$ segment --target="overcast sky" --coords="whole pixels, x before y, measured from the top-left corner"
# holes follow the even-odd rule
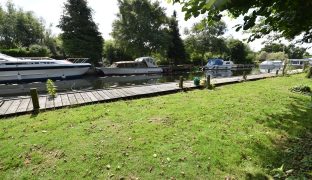
[[[21,8],[26,11],[33,11],[37,17],[42,17],[45,21],[47,26],[52,24],[52,29],[54,34],[58,34],[62,31],[56,27],[59,21],[63,9],[63,5],[66,0],[11,0],[16,6]],[[105,39],[110,39],[110,33],[112,29],[112,22],[116,19],[116,15],[118,12],[118,7],[117,0],[88,0],[88,4],[93,10],[93,16],[94,20],[98,25],[100,31]],[[184,28],[189,28],[193,24],[199,20],[194,18],[184,22],[184,13],[181,12],[181,6],[177,4],[176,5],[168,4],[166,0],[160,0],[162,7],[164,7],[168,16],[171,16],[174,10],[178,11],[179,24],[182,35]],[[224,19],[228,26],[228,30],[225,36],[227,37],[230,36],[242,40],[249,36],[241,32],[237,32],[233,30],[233,26],[240,22],[240,20],[231,20],[229,17]],[[259,51],[263,46],[261,42],[264,40],[258,40],[249,44],[254,51]],[[0,0],[2,7],[8,0]]]

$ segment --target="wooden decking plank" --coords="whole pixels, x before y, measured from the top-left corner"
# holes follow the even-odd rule
[[[40,109],[46,109],[46,106],[47,96],[39,96],[39,103]]]
[[[127,96],[125,97],[129,97],[133,96],[133,93],[129,91],[126,90],[128,89],[124,89],[122,88],[118,90]]]
[[[67,94],[62,94],[61,97],[62,101],[62,105],[65,106],[69,106],[70,104],[70,102]]]
[[[7,115],[8,114],[12,114],[16,113],[17,110],[21,102],[21,100],[19,99],[15,100],[14,99],[12,103],[5,113]]]
[[[121,90],[128,94],[132,96],[135,96],[137,94],[133,92],[128,88],[122,88]]]
[[[110,98],[110,97],[106,95],[103,91],[99,90],[96,92],[101,95],[104,99],[105,100],[109,100]]]
[[[26,98],[28,99],[22,99],[21,103],[18,108],[16,112],[26,112],[27,110],[27,108],[30,102],[30,98]]]
[[[127,90],[129,90],[136,94],[137,95],[142,95],[146,93],[142,91],[142,90],[135,87],[132,87]]]
[[[4,115],[13,102],[12,100],[5,100],[1,107],[0,108],[0,115]]]
[[[91,98],[84,92],[81,92],[80,94],[86,103],[88,103],[92,102]]]
[[[120,98],[120,96],[112,90],[106,90],[106,93],[109,93],[111,95],[112,99],[116,99]]]
[[[63,106],[62,102],[61,95],[57,95],[54,100],[54,106],[57,107],[62,107]]]
[[[109,94],[109,90],[102,90],[103,94],[104,94],[108,97],[110,98],[108,99],[115,99],[115,95],[114,97],[110,92]]]
[[[92,101],[92,102],[96,102],[99,100],[90,92],[86,92],[86,93],[88,96]]]
[[[47,109],[54,108],[54,98],[50,97],[47,97],[46,103],[46,107],[45,108]]]
[[[101,95],[98,95],[100,94],[95,91],[91,91],[92,94],[96,97],[97,101],[101,101],[104,100],[104,96],[103,98]]]
[[[27,108],[27,112],[34,110],[33,109],[33,105],[32,100],[31,98]]]
[[[121,98],[128,96],[126,95],[122,92],[118,90],[120,89],[114,89],[114,91],[113,89],[114,93],[118,94],[120,98]]]
[[[78,104],[84,104],[85,102],[83,98],[80,93],[74,93],[74,95],[76,99]]]
[[[78,103],[74,94],[73,93],[69,93],[68,96],[70,104],[71,105],[77,105]]]

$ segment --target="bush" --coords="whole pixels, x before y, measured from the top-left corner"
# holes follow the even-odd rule
[[[35,44],[33,46],[32,44],[29,48],[29,56],[34,57],[46,57],[50,55],[50,50],[45,46],[43,46]]]
[[[307,85],[299,85],[292,87],[290,90],[290,91],[303,94],[311,94],[311,88]]]
[[[46,87],[49,95],[50,95],[51,98],[55,98],[56,96],[56,90],[57,90],[55,85],[53,81],[49,79],[48,79],[46,83]]]
[[[0,50],[1,53],[14,57],[25,57],[29,56],[29,52],[24,48],[17,48],[15,49],[4,49]]]
[[[14,57],[46,57],[50,56],[50,51],[46,46],[36,45],[32,45],[28,48],[30,49],[24,48],[8,49],[4,49],[0,50],[1,53]]]

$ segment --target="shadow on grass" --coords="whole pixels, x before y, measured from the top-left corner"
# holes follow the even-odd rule
[[[287,106],[287,112],[276,114],[268,114],[264,124],[270,128],[283,132],[286,136],[275,137],[271,140],[275,146],[271,147],[255,142],[253,145],[253,150],[260,158],[262,162],[261,163],[265,166],[264,168],[268,169],[268,173],[276,179],[294,178],[295,179],[312,179],[312,111],[311,102],[296,97],[292,97],[292,103]],[[259,174],[247,174],[245,179],[268,179],[267,175]]]

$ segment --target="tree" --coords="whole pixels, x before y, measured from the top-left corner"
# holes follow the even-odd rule
[[[282,52],[286,50],[287,50],[287,46],[283,44],[271,43],[270,44],[266,44],[261,50],[262,51],[269,52],[267,53],[278,52]]]
[[[8,49],[11,48],[23,47],[27,47],[33,44],[41,44],[44,36],[45,29],[41,19],[36,18],[32,12],[26,12],[21,9],[17,10],[14,4],[8,1],[6,5],[6,11],[0,7],[0,47]]]
[[[288,59],[288,55],[286,53],[282,52],[272,52],[274,53],[269,53],[267,56],[267,60],[284,60]]]
[[[233,61],[236,64],[245,64],[252,63],[252,59],[248,58],[248,49],[247,47],[242,41],[234,39],[230,39],[227,43],[228,51],[229,55],[229,59]]]
[[[172,63],[176,65],[180,63],[185,63],[186,61],[186,54],[184,45],[183,41],[180,36],[177,18],[176,11],[174,11],[173,15],[170,20],[169,27],[170,43],[168,49],[167,55],[169,60],[171,60]]]
[[[133,57],[132,57],[123,49],[117,45],[115,41],[111,40],[109,40],[105,42],[104,49],[104,56],[109,63],[110,64],[114,63],[112,62],[121,61],[129,61],[133,60]]]
[[[285,52],[290,59],[301,59],[303,58],[305,53],[306,53],[306,48],[297,47],[293,44],[291,44],[288,46],[287,46],[283,44],[272,43],[270,44],[266,44],[264,48],[261,49],[261,51],[265,51],[269,53]]]
[[[288,57],[291,59],[300,59],[304,58],[304,54],[306,53],[306,48],[296,47],[296,46],[292,44],[288,46],[287,51]]]
[[[262,62],[266,60],[267,60],[268,54],[266,51],[261,51],[256,57],[256,61],[258,62]]]
[[[248,30],[252,28],[257,27],[253,32],[249,39],[251,41],[257,38],[260,38],[273,32],[277,32],[282,36],[288,39],[293,39],[297,36],[304,34],[301,38],[302,42],[312,42],[312,2],[308,0],[282,0],[278,1],[260,0],[191,0],[187,1],[177,0],[173,0],[173,2],[180,2],[183,6],[182,10],[186,12],[186,20],[193,16],[197,17],[201,14],[206,14],[209,22],[220,21],[220,20],[226,10],[229,15],[235,18],[242,16],[244,16],[244,24],[240,24],[237,26],[237,30],[241,29]],[[259,22],[258,17],[262,17]]]
[[[89,8],[86,0],[68,0],[64,5],[64,10],[62,15],[58,26],[62,29],[63,33],[61,34],[61,38],[63,42],[63,46],[65,51],[67,55],[71,56],[80,57],[85,57],[90,58],[93,63],[97,64],[102,57],[103,43],[103,39],[99,31],[97,26],[92,18],[92,10]]]
[[[206,57],[205,56],[208,52],[212,55],[219,55],[217,56],[227,53],[227,48],[224,39],[220,37],[225,33],[226,29],[225,23],[224,22],[220,22],[210,25],[209,25],[203,21],[202,22],[195,24],[192,28],[190,32],[185,40],[186,47],[189,54],[197,59],[201,58],[202,59],[202,63],[201,63],[203,66],[203,61]]]
[[[160,6],[158,1],[152,3],[148,0],[118,0],[119,8],[119,14],[117,14],[117,20],[114,21],[113,26],[112,36],[116,41],[118,45],[122,47],[133,56],[141,56],[150,55],[154,52],[163,52],[163,55],[166,49],[167,51],[168,41],[168,34],[166,31],[166,26],[168,19],[165,14],[164,9]]]

